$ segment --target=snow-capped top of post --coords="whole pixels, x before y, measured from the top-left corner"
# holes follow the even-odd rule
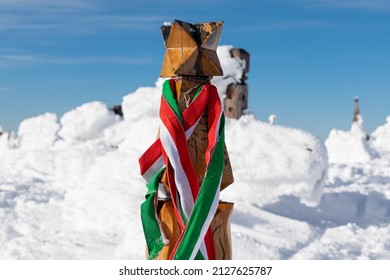
[[[271,114],[268,119],[270,124],[273,125],[275,124],[277,120],[277,116],[275,114]]]
[[[364,126],[363,124],[364,122],[362,116],[359,114],[357,114],[354,119],[354,121],[351,126],[351,131],[358,131],[365,134]]]

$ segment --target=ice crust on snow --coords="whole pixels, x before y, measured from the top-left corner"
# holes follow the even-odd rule
[[[7,132],[0,136],[0,259],[144,259],[145,246],[139,210],[146,191],[145,182],[139,174],[138,158],[156,138],[159,125],[158,112],[163,79],[158,79],[154,87],[143,87],[123,97],[122,108],[125,116],[121,120],[102,102],[86,103],[66,113],[59,119],[55,114],[47,113],[21,122],[17,135],[9,137]],[[252,115],[246,115],[238,120],[226,119],[226,143],[236,181],[221,193],[222,199],[234,202],[232,226],[233,259],[389,259],[390,233],[390,167],[389,156],[390,118],[371,135],[369,141],[364,137],[364,128],[359,123],[349,131],[333,130],[325,143],[305,131],[260,121]],[[219,50],[221,62],[226,79],[212,79],[217,88],[224,88],[226,80],[235,81],[240,75],[240,61],[234,61],[228,54],[229,46],[221,46]],[[352,153],[354,146],[360,149]]]

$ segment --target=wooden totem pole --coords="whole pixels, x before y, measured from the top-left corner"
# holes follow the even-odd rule
[[[173,24],[161,26],[166,51],[160,77],[170,78],[163,84],[160,112],[161,125],[157,139],[139,160],[141,173],[147,181],[148,190],[145,201],[141,206],[141,215],[147,247],[148,259],[232,259],[230,224],[233,203],[219,201],[219,192],[233,182],[232,170],[224,140],[224,116],[217,89],[209,83],[212,76],[223,75],[216,51],[224,22],[213,22],[193,24],[175,20]]]

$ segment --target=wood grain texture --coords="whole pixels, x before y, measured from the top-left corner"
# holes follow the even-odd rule
[[[234,204],[227,202],[219,202],[218,208],[210,226],[212,231],[215,246],[216,254],[216,260],[232,260],[232,252],[231,229],[231,220]]]
[[[213,234],[217,260],[231,260],[232,258],[231,226],[231,220],[234,204],[227,202],[220,202],[214,218],[210,226]],[[155,260],[168,260],[170,255],[172,252],[180,235],[180,228],[175,216],[173,205],[171,201],[160,201],[161,207],[158,215],[162,223],[162,228],[166,238],[170,240],[169,244],[165,245]]]
[[[175,20],[172,25],[165,25],[161,27],[163,37],[166,50],[160,75],[161,77],[188,76],[221,76],[223,72],[216,52],[223,26],[223,22],[213,22],[193,24],[177,20]]]

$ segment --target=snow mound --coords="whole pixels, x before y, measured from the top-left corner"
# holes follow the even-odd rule
[[[386,120],[386,124],[383,125],[378,127],[371,135],[373,139],[372,140],[373,147],[375,148],[378,153],[382,156],[390,155],[390,116],[388,116]]]
[[[277,119],[277,116],[275,114],[271,114],[268,119],[270,124],[272,125],[276,123]]]
[[[316,205],[320,200],[327,168],[327,152],[322,143],[312,135],[301,130],[260,122],[250,115],[242,117],[238,120],[228,119],[226,125],[226,143],[229,153],[236,183],[231,187],[232,197],[243,199],[249,203],[261,204],[272,201],[283,195],[293,195],[299,197],[302,202],[309,205]]]
[[[353,122],[350,131],[345,131],[333,129],[331,130],[329,135],[325,142],[325,145],[328,151],[329,161],[331,163],[348,163],[367,162],[373,159],[376,155],[375,150],[371,147],[369,142],[369,138],[367,134],[364,130],[362,126],[362,118],[360,122]]]
[[[75,109],[65,113],[61,119],[61,123],[62,127],[58,134],[65,140],[86,140],[95,138],[100,136],[103,130],[114,123],[116,119],[115,114],[105,104],[101,102],[95,101],[96,102],[87,103]]]
[[[133,93],[123,97],[122,106],[122,110],[124,115],[124,119],[127,121],[135,122],[140,120],[154,118],[158,115],[158,105],[160,101],[161,97],[162,84],[165,79],[159,79],[156,83],[156,87],[142,87],[138,89]]]
[[[52,146],[58,138],[57,134],[61,126],[57,122],[57,115],[52,113],[45,113],[45,114],[22,121],[19,127],[18,134],[19,143],[22,148],[43,148]]]

